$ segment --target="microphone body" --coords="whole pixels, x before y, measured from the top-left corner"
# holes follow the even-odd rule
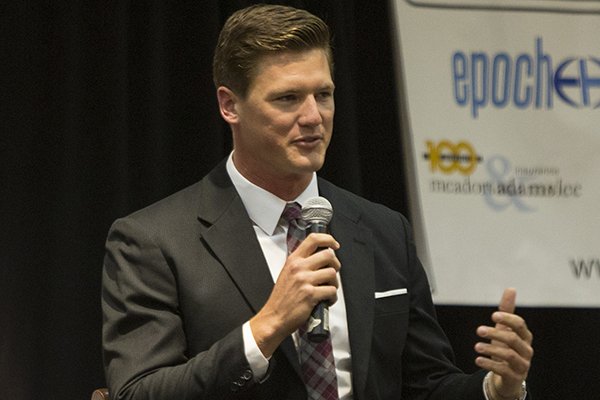
[[[307,330],[307,335],[310,341],[315,342],[320,342],[326,339],[330,335],[329,324],[329,308],[325,302],[319,302],[314,308],[309,319]],[[321,222],[308,224],[307,233],[327,233],[327,225]],[[317,251],[323,250],[325,248],[319,248]]]
[[[302,209],[302,218],[306,225],[306,231],[307,235],[311,233],[327,233],[329,223],[332,217],[333,212],[331,204],[324,197],[316,197],[308,200]],[[307,335],[310,341],[315,342],[321,342],[330,336],[329,321],[329,307],[324,301],[316,305],[312,311],[307,324]],[[317,251],[323,250],[325,248],[319,248]]]

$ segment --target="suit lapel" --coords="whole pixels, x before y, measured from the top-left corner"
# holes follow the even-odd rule
[[[199,219],[202,224],[202,238],[214,253],[244,296],[254,313],[258,312],[266,302],[273,288],[274,284],[266,260],[258,242],[251,221],[241,200],[227,173],[224,161],[211,172],[203,182],[199,212]],[[297,353],[292,338],[288,337],[281,343],[280,348],[300,376],[300,370]]]
[[[267,264],[244,206],[226,172],[225,163],[222,163],[210,173],[203,182],[199,212],[199,219],[202,223],[202,239],[208,245],[227,271],[255,313],[259,311],[266,301],[273,287],[273,282]]]
[[[360,212],[357,208],[351,207],[349,203],[339,198],[337,190],[326,182],[319,181],[320,191],[332,204],[335,213],[330,226],[331,233],[342,246],[337,254],[342,266],[340,273],[343,286],[352,359],[352,372],[355,398],[360,399],[365,390],[371,348],[374,313],[374,258],[371,231],[359,225]]]

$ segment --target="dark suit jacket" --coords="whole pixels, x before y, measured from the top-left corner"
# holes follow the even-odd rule
[[[307,399],[300,375],[296,353],[291,337],[284,341],[271,360],[268,378],[261,383],[255,382],[244,354],[241,326],[261,308],[272,290],[273,282],[247,213],[228,176],[223,162],[200,182],[114,223],[107,238],[102,291],[104,356],[107,382],[114,399],[164,399],[169,400],[198,399]],[[358,400],[407,399],[482,400],[482,373],[464,375],[454,366],[451,348],[436,320],[426,276],[417,257],[407,221],[399,213],[360,198],[319,178],[319,193],[330,201],[335,212],[329,228],[342,247],[337,253],[342,265],[340,273],[344,288],[351,350],[354,398]],[[408,294],[375,299],[373,293],[406,287]]]

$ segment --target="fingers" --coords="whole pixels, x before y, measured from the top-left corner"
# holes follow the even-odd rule
[[[340,286],[337,278],[337,272],[341,269],[341,264],[332,248],[323,248],[318,245],[324,242],[315,239],[315,243],[308,243],[308,248],[310,249],[316,246],[322,250],[313,253],[306,257],[300,257],[296,260],[289,260],[298,271],[305,271],[304,277],[306,286],[305,289],[309,293],[308,297],[313,299],[313,306],[321,301],[325,301],[330,305],[334,304],[337,299],[337,288]]]
[[[516,289],[509,288],[504,290],[499,306],[499,311],[492,313],[492,320],[495,324],[495,327],[483,326],[478,327],[477,334],[482,338],[489,340],[489,343],[480,342],[475,345],[475,350],[481,355],[475,359],[477,366],[495,372],[494,387],[504,393],[518,393],[520,383],[527,377],[533,355],[533,349],[531,345],[533,336],[524,319],[518,315],[514,314],[516,301]]]
[[[295,254],[301,257],[308,257],[313,254],[318,252],[319,250],[328,248],[334,250],[338,250],[340,247],[340,245],[331,235],[322,233],[311,233],[302,241],[298,247],[292,254]]]
[[[478,327],[477,334],[483,338],[491,339],[491,343],[477,343],[475,349],[478,353],[493,358],[489,361],[508,364],[518,375],[526,375],[533,355],[533,350],[531,346],[532,333],[525,327],[520,329],[521,333],[511,330],[486,327]],[[513,316],[522,321],[518,325],[524,325],[524,321],[519,316]],[[516,326],[511,320],[511,326]]]
[[[306,257],[299,257],[296,259],[292,259],[291,261],[298,264],[300,268],[305,268],[311,271],[317,271],[321,269],[328,268],[333,269],[335,273],[341,268],[341,264],[334,251],[330,248],[326,248],[321,251],[317,252]]]
[[[521,380],[526,377],[530,367],[530,357],[525,358],[523,357],[513,349],[505,347],[501,347],[486,343],[477,343],[475,348],[478,353],[488,357],[478,357],[477,365],[484,367],[487,365],[486,369],[493,370],[501,375],[507,375],[513,377],[514,379]]]
[[[515,314],[514,315],[516,304],[516,290],[513,288],[506,288],[504,291],[499,304],[499,311],[492,314],[492,321],[495,322],[495,329],[500,330],[512,331],[516,333],[518,337],[524,340],[527,344],[531,344],[532,340],[532,335],[527,326],[523,318]],[[495,337],[489,337],[494,341]]]
[[[504,291],[500,301],[499,307],[498,307],[500,311],[503,311],[509,313],[514,313],[516,305],[516,289],[512,288],[506,288]]]
[[[334,251],[340,248],[339,244],[332,236],[327,234],[313,233],[308,236],[288,258],[286,264],[290,264],[290,269],[301,271],[305,270],[316,271],[330,267],[336,272],[340,269],[341,265]]]
[[[334,249],[339,249],[340,245],[330,234],[310,234],[287,259],[278,278],[268,303],[269,307],[291,320],[289,325],[296,329],[294,325],[306,319],[311,309],[322,300],[334,305],[337,299],[337,289],[339,285],[337,273],[341,269],[341,264],[335,253]]]
[[[335,257],[335,266],[329,266],[329,256],[322,261],[326,266],[319,268],[315,269],[314,272],[309,275],[307,282],[314,286],[322,286],[326,285],[335,287],[336,289],[339,287],[339,283],[337,279],[337,272],[340,267],[339,261]],[[322,258],[320,257],[314,257],[317,258]]]
[[[521,382],[527,378],[527,373],[529,368],[528,363],[520,363],[517,365],[510,364],[506,362],[496,361],[487,357],[478,357],[476,360],[476,365],[481,368],[493,372],[502,378],[505,384],[512,385],[518,388]]]
[[[492,314],[492,319],[497,325],[501,325],[503,329],[507,329],[515,333],[528,344],[532,344],[533,337],[532,333],[529,329],[524,319],[518,315],[510,313],[502,312],[496,312]]]
[[[314,307],[321,302],[325,302],[329,307],[337,302],[337,281],[335,286],[331,285],[314,286],[312,289],[314,294],[310,298],[314,299],[310,306]]]

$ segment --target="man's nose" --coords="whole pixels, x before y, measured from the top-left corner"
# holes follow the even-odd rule
[[[323,121],[319,107],[319,105],[314,95],[309,95],[311,96],[307,96],[301,107],[301,114],[298,122],[302,125],[313,126],[320,125]]]

